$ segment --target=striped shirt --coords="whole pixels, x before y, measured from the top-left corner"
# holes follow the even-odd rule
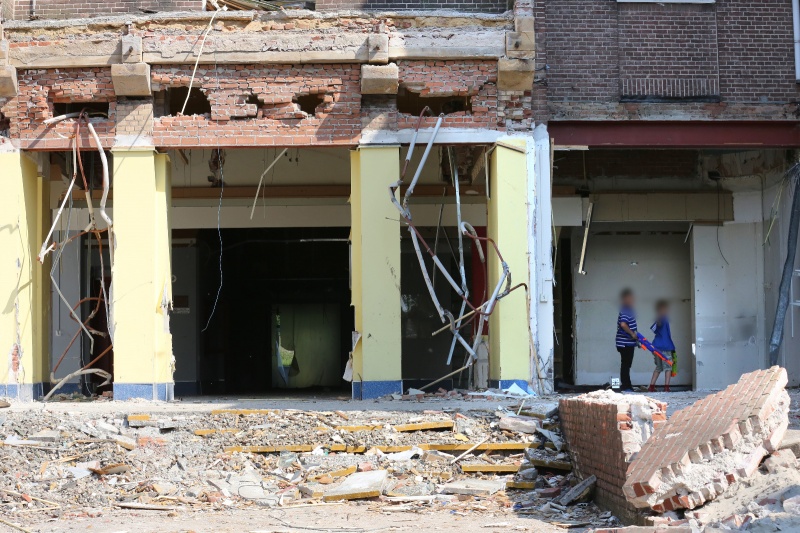
[[[631,330],[635,333],[638,328],[635,316],[635,312],[632,308],[624,307],[619,312],[617,323],[616,342],[616,348],[634,346],[638,343],[621,327],[620,323],[626,323]]]

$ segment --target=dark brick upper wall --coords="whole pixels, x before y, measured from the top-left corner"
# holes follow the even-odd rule
[[[4,7],[3,12],[4,16],[18,20],[41,19],[60,19],[101,16],[105,15],[138,14],[150,12],[203,10],[205,0],[111,0],[107,1],[89,0],[35,0],[35,10],[32,14],[32,0],[2,0]],[[13,6],[10,10],[6,6]],[[13,12],[13,16],[8,15]]]
[[[791,0],[718,0],[713,4],[619,3],[615,0],[535,0],[545,19],[537,22],[537,39],[539,60],[545,59],[550,68],[547,74],[547,98],[552,103],[609,104],[627,100],[672,100],[705,101],[712,99],[733,103],[785,104],[800,101],[794,71]]]
[[[382,10],[386,11],[399,10],[438,9],[451,9],[468,12],[487,13],[501,13],[511,9],[514,1],[500,0],[317,0],[314,8],[318,11],[325,11],[345,9]]]

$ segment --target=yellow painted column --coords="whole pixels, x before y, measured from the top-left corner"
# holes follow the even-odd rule
[[[172,300],[171,277],[171,229],[169,215],[171,185],[168,156],[156,153],[152,149],[113,150],[113,221],[115,246],[112,273],[112,310],[114,326],[114,398],[122,400],[136,397],[159,400],[171,400],[173,396],[173,378],[174,362],[168,312]]]
[[[401,354],[400,233],[399,215],[389,199],[389,185],[399,180],[400,157],[399,146],[363,146],[351,152],[351,263],[352,301],[355,313],[355,329],[361,336],[353,353],[353,397],[366,399],[402,392]]]
[[[41,174],[33,157],[20,152],[0,152],[0,178],[4,191],[0,198],[0,308],[0,356],[6,356],[0,367],[0,394],[23,400],[33,399],[42,396],[42,384],[47,373],[49,354],[48,332],[49,286],[45,281],[49,262],[43,266],[37,260],[38,251],[47,228],[43,229],[49,221],[47,180]]]
[[[521,152],[498,144],[492,154],[490,164],[490,194],[487,202],[488,212],[487,235],[496,242],[511,273],[514,283],[529,281],[528,252],[529,248],[528,199],[528,176],[526,148],[529,139],[522,137],[508,137],[503,139],[504,144],[520,147]],[[504,388],[516,383],[525,389],[531,378],[531,340],[528,319],[527,301],[523,289],[518,289],[499,302],[490,318],[489,325],[489,336],[490,386]],[[488,257],[489,292],[495,287],[502,273],[502,266],[496,254],[489,250]]]

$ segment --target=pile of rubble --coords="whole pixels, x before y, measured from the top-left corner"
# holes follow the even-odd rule
[[[72,413],[0,411],[0,441],[3,457],[0,468],[0,519],[5,523],[25,524],[33,515],[64,519],[101,516],[115,508],[180,515],[184,512],[209,512],[250,507],[281,508],[343,502],[347,505],[369,505],[385,512],[449,508],[455,513],[474,512],[529,515],[567,526],[602,526],[618,524],[615,517],[590,503],[592,483],[577,484],[570,459],[561,437],[555,403],[545,409],[520,406],[492,411],[327,411],[222,409],[203,414],[114,414],[100,417],[90,412]]]

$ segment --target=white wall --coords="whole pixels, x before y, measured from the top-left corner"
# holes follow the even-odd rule
[[[664,298],[671,302],[671,327],[679,358],[679,374],[672,380],[675,385],[690,385],[693,362],[691,355],[691,269],[689,244],[684,242],[685,237],[677,227],[671,232],[658,233],[624,234],[619,233],[642,231],[642,224],[613,225],[616,234],[606,234],[611,227],[595,224],[587,246],[585,268],[587,275],[577,274],[577,266],[582,240],[582,229],[573,231],[572,248],[576,322],[576,385],[599,385],[609,382],[612,377],[619,377],[620,358],[615,346],[616,321],[618,313],[618,297],[622,288],[631,287],[637,295],[637,318],[640,331],[652,340],[653,334],[648,330],[654,319],[654,305],[657,300]],[[653,355],[637,349],[631,374],[634,385],[648,385],[654,368]]]
[[[692,232],[693,291],[695,330],[694,339],[696,354],[696,377],[695,388],[699,390],[717,390],[736,382],[742,374],[764,367],[766,363],[765,322],[764,312],[762,222],[752,223],[733,223],[720,226],[696,226]]]

